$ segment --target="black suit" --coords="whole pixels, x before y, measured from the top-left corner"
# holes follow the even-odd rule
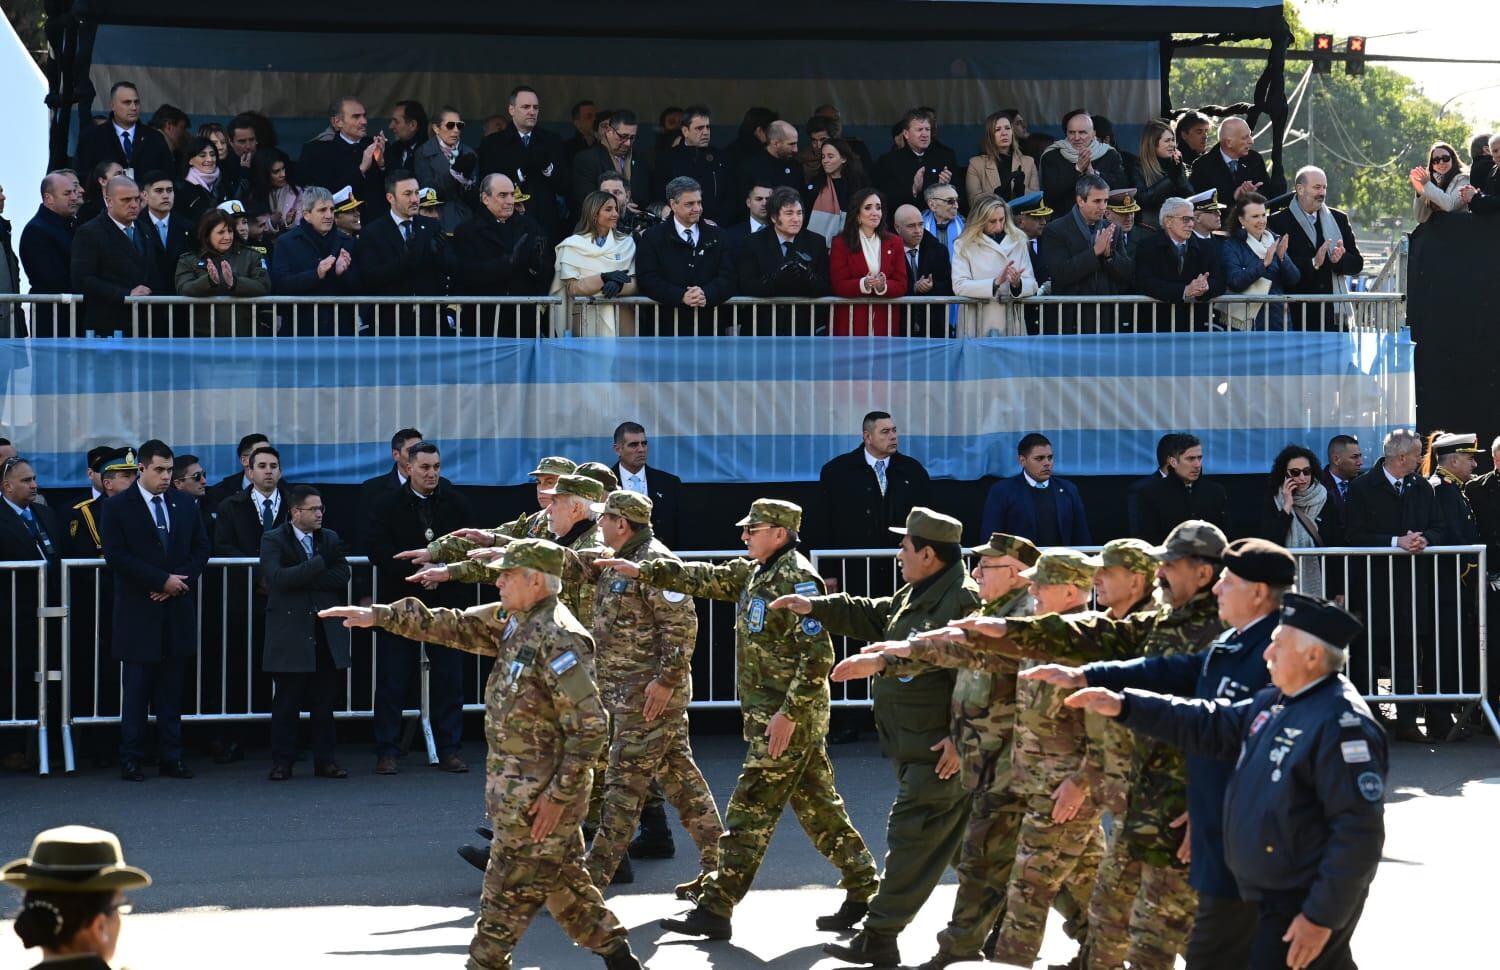
[[[648,464],[644,467],[647,494],[652,502],[652,528],[657,538],[670,548],[675,549],[683,536],[683,483],[679,477]],[[617,461],[612,468],[623,489],[629,473]]]
[[[1190,181],[1196,193],[1212,189],[1217,190],[1217,201],[1226,205],[1233,205],[1235,201],[1235,192],[1244,181],[1256,182],[1262,185],[1255,190],[1268,198],[1280,193],[1271,184],[1267,168],[1260,154],[1253,149],[1243,158],[1238,160],[1236,169],[1232,170],[1230,164],[1225,159],[1219,144],[1215,144],[1190,167]]]
[[[508,176],[515,184],[516,190],[530,195],[525,215],[535,219],[545,230],[553,245],[564,236],[563,214],[557,201],[558,197],[566,198],[571,190],[570,159],[559,136],[541,128],[533,129],[528,145],[523,143],[519,132],[512,127],[485,137],[478,147],[478,183],[488,174],[497,172]],[[479,211],[480,218],[488,215]]]
[[[14,717],[35,718],[37,711],[37,692],[34,677],[37,671],[37,608],[51,604],[39,602],[37,572],[28,570],[19,570],[9,574],[0,601],[0,630],[4,631],[6,645],[0,649],[0,686],[12,682],[18,685]],[[36,502],[29,507],[41,538],[34,537],[24,520],[7,501],[0,500],[0,561],[47,561],[49,598],[54,604],[60,601],[58,559],[66,553],[64,538],[50,509]],[[11,737],[0,737],[0,753],[7,753]],[[8,699],[0,703],[0,710],[10,711]],[[14,638],[14,669],[10,640]]]
[[[760,298],[781,297],[824,297],[830,293],[827,245],[820,235],[804,230],[790,241],[784,254],[781,238],[773,228],[761,232],[744,234],[735,257],[740,295]],[[826,329],[827,316],[820,307],[783,305],[773,308],[740,308],[739,333],[751,335],[811,335],[820,327]],[[747,222],[731,228],[727,234],[748,226]]]
[[[181,702],[186,661],[197,652],[197,593],[200,579],[210,555],[210,545],[193,497],[169,490],[160,500],[169,525],[164,539],[138,484],[102,503],[99,522],[105,558],[114,580],[112,654],[122,664],[121,757],[125,762],[144,759],[147,709],[152,707],[157,717],[159,757],[164,764],[181,760]],[[189,591],[160,603],[152,600],[150,594],[161,591],[171,574],[186,576]]]
[[[310,557],[289,523],[263,533],[259,550],[260,570],[269,591],[266,608],[267,649],[262,666],[275,680],[271,731],[274,762],[290,766],[295,759],[297,726],[301,709],[310,711],[313,756],[318,766],[333,762],[335,735],[333,711],[342,679],[339,673],[350,665],[350,634],[340,621],[317,619],[318,610],[345,603],[351,571],[336,533],[325,529],[312,534],[313,553]]]
[[[908,295],[953,296],[951,259],[948,248],[930,232],[925,230],[917,248],[915,274],[911,267],[911,259],[903,241],[902,258],[908,262]],[[929,305],[906,307],[907,335],[946,338],[949,333],[949,308],[941,305]],[[933,278],[933,288],[926,294],[915,294],[915,281],[929,275]]]
[[[225,501],[234,496],[250,489],[243,470],[207,487],[204,498],[203,503],[211,512],[216,514],[220,505]]]
[[[455,293],[492,296],[545,294],[550,286],[554,265],[553,243],[543,226],[528,215],[517,213],[503,223],[484,209],[458,227],[451,240],[454,272],[452,288]],[[466,335],[501,336],[536,336],[539,309],[502,306],[464,307],[461,316],[461,327]]]
[[[1170,470],[1167,475],[1144,485],[1137,495],[1136,537],[1155,544],[1162,543],[1176,526],[1190,519],[1202,519],[1212,523],[1228,534],[1230,530],[1228,496],[1224,487],[1216,482],[1201,478],[1190,486]]]
[[[1193,236],[1185,242],[1180,267],[1175,246],[1170,236],[1165,231],[1154,234],[1141,243],[1136,253],[1136,281],[1140,292],[1170,306],[1156,310],[1154,327],[1159,331],[1190,329],[1206,329],[1211,319],[1210,300],[1225,293],[1225,278],[1212,241]],[[1190,303],[1184,300],[1183,293],[1188,283],[1203,273],[1208,273],[1208,291]],[[1144,307],[1140,316],[1142,329],[1153,326]]]
[[[262,536],[265,531],[259,510],[263,496],[253,488],[241,490],[218,505],[213,542],[213,555],[220,557],[250,557],[259,555]],[[287,522],[288,507],[285,492],[278,486],[278,495],[274,509],[273,529]]]
[[[899,453],[892,456],[886,470],[887,491],[881,494],[876,474],[867,461],[862,444],[853,451],[837,456],[822,467],[820,474],[820,498],[823,509],[821,538],[835,548],[887,548],[899,544],[899,537],[888,530],[892,526],[903,526],[912,507],[930,504],[931,485],[929,475],[919,461]]]
[[[413,216],[406,240],[399,226],[389,213],[384,213],[365,222],[353,255],[365,291],[372,295],[407,296],[438,296],[445,294],[451,256],[448,240],[434,220]],[[364,306],[362,312],[373,336],[446,334],[446,328],[439,327],[436,307]]]
[[[712,146],[700,149],[683,146],[678,146],[661,153],[655,163],[653,198],[665,199],[665,185],[675,177],[691,177],[702,187],[703,217],[722,227],[726,227],[743,213],[742,196],[736,194],[737,184],[729,168],[723,151]]]
[[[1085,230],[1075,208],[1070,208],[1045,226],[1039,243],[1045,270],[1052,282],[1051,294],[1063,296],[1103,296],[1132,291],[1130,287],[1121,286],[1109,265],[1113,258],[1100,256],[1094,250],[1094,236]],[[1050,333],[1055,325],[1061,333],[1112,332],[1115,308],[1111,305],[1064,305],[1058,311],[1048,307],[1044,319],[1044,328]],[[1103,231],[1105,223],[1101,222],[1097,231]],[[1043,278],[1039,275],[1037,279],[1039,287]]]
[[[158,228],[150,213],[143,210],[136,223],[149,264],[149,280],[147,284],[155,295],[170,295],[175,292],[175,275],[178,261],[183,254],[193,250],[194,244],[192,222],[174,209],[169,213],[167,221],[167,242],[163,244]]]
[[[701,222],[696,225],[696,245],[691,246],[679,233],[675,219],[670,219],[644,232],[638,239],[636,258],[636,282],[641,293],[661,305],[661,309],[650,310],[642,308],[638,316],[638,331],[641,336],[711,334],[715,332],[716,307],[735,295],[735,266],[722,230]],[[682,306],[682,295],[692,286],[701,287],[706,298],[707,307],[693,308]]]
[[[50,508],[37,502],[29,506],[34,520],[42,535],[41,539],[34,537],[21,516],[15,512],[8,501],[0,500],[0,561],[28,561],[45,559],[50,563],[55,563],[64,553],[62,534]]]
[[[375,529],[375,510],[381,499],[388,493],[405,486],[397,466],[394,462],[391,468],[386,472],[365,480],[361,484],[359,494],[359,505],[362,527],[357,538],[358,545],[354,547],[358,551],[368,553]]]
[[[763,146],[760,150],[752,153],[739,163],[735,175],[737,184],[736,197],[738,204],[734,209],[734,218],[741,220],[748,219],[748,213],[742,204],[753,186],[759,185],[774,189],[781,186],[786,186],[801,190],[805,183],[800,163],[795,155],[785,159],[774,158]]]
[[[1327,257],[1319,268],[1313,268],[1313,261],[1317,250],[1324,240],[1320,221],[1314,216],[1314,239],[1310,240],[1290,209],[1279,210],[1268,219],[1267,226],[1277,235],[1289,238],[1287,254],[1300,272],[1300,281],[1285,288],[1288,295],[1303,294],[1334,294],[1333,277],[1336,271],[1341,276],[1356,276],[1363,270],[1363,258],[1346,214],[1340,210],[1330,208],[1330,212],[1340,232],[1345,250],[1343,259],[1336,263]],[[1325,304],[1320,308],[1288,307],[1286,329],[1337,329],[1338,314],[1333,304]]]
[[[85,296],[82,314],[83,328],[104,336],[130,330],[132,315],[124,300],[136,286],[149,286],[151,270],[144,246],[143,231],[136,228],[136,242],[132,242],[105,212],[77,229],[71,251],[71,277],[73,290]]]
[[[100,125],[92,125],[85,122],[79,136],[75,156],[74,166],[80,181],[86,183],[91,180],[93,169],[101,162],[114,161],[131,171],[137,180],[151,172],[174,173],[178,167],[173,160],[170,148],[159,131],[138,122],[132,135],[132,151],[128,158],[111,122]]]
[[[572,203],[575,211],[581,211],[582,200],[590,193],[599,190],[598,179],[602,173],[619,171],[614,161],[614,157],[603,144],[595,144],[574,156],[571,161],[572,177]],[[643,208],[651,199],[651,175],[649,166],[638,156],[629,157],[629,184],[631,201]]]
[[[901,204],[912,204],[920,211],[926,211],[920,192],[913,194],[912,187],[917,171],[924,170],[923,190],[939,182],[940,173],[946,168],[950,173],[950,184],[959,195],[959,212],[966,211],[964,181],[961,168],[953,151],[935,141],[921,157],[909,148],[895,149],[881,157],[875,167],[874,182],[882,195],[885,212],[892,215]]]
[[[366,226],[378,216],[383,216],[388,208],[384,184],[386,171],[380,164],[372,163],[366,173],[359,172],[363,154],[374,139],[370,136],[353,145],[336,134],[329,138],[307,142],[303,147],[296,166],[296,181],[300,186],[319,185],[335,193],[345,186],[350,186],[354,194],[364,205],[364,221]]]

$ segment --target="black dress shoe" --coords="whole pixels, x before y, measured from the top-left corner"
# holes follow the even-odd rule
[[[121,779],[134,782],[140,782],[144,781],[146,777],[142,771],[139,764],[133,760],[127,760],[121,763]]]
[[[467,773],[469,769],[466,763],[455,753],[451,753],[440,758],[437,767],[444,772],[455,773]]]
[[[494,836],[492,827],[485,825],[477,826],[474,831],[486,841],[492,841]]]
[[[171,762],[161,762],[158,773],[163,777],[182,779],[191,779],[195,776],[193,771],[181,759]]]
[[[284,781],[290,779],[292,775],[292,767],[288,764],[278,762],[273,764],[272,768],[268,775],[268,780],[273,781]]]
[[[324,762],[316,765],[314,772],[315,776],[320,778],[339,779],[343,779],[348,777],[348,771],[334,762]]]
[[[732,924],[730,918],[717,915],[698,906],[680,918],[659,920],[659,926],[664,929],[686,935],[699,936],[709,939],[722,940],[730,939],[732,934]]]
[[[458,855],[481,872],[486,871],[490,855],[488,851],[471,845],[466,844],[457,850]]]

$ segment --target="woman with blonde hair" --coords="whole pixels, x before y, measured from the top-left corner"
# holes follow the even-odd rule
[[[1160,228],[1159,213],[1161,205],[1167,198],[1176,197],[1186,198],[1194,194],[1195,190],[1189,181],[1188,173],[1170,123],[1162,119],[1154,119],[1144,126],[1140,148],[1137,201],[1142,210],[1138,217],[1138,223],[1154,230]]]
[[[952,282],[955,295],[985,301],[978,304],[966,304],[961,307],[958,328],[959,337],[1016,336],[1026,332],[1022,309],[1016,300],[1036,293],[1037,285],[1031,265],[1027,235],[1013,222],[1007,202],[993,195],[984,194],[977,197],[971,206],[965,229],[955,242],[952,263]]]
[[[979,153],[969,160],[965,180],[968,198],[974,199],[983,194],[994,194],[1007,201],[1039,189],[1039,178],[1034,160],[1021,152],[1008,111],[997,111],[986,117],[979,145]]]
[[[605,191],[593,191],[583,199],[579,221],[574,234],[557,245],[555,271],[551,295],[560,296],[565,289],[570,296],[602,297],[608,299],[636,294],[637,288],[634,278],[636,247],[633,237],[617,229],[621,211],[615,196]],[[552,309],[552,336],[560,336],[570,326],[574,336],[630,336],[635,334],[634,310],[627,306],[591,303],[585,305],[573,304],[572,320],[564,320],[560,306]]]

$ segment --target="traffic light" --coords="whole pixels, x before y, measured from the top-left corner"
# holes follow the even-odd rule
[[[1330,56],[1333,52],[1333,34],[1315,34],[1313,41],[1313,73],[1320,74],[1330,74],[1332,70],[1332,60]]]
[[[1364,73],[1365,37],[1361,36],[1350,36],[1346,42],[1346,74],[1351,77],[1360,76]]]

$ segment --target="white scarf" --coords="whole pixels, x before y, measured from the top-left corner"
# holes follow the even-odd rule
[[[1320,544],[1303,523],[1303,517],[1315,524],[1329,497],[1326,488],[1320,481],[1315,479],[1307,488],[1293,496],[1293,510],[1284,509],[1282,493],[1278,491],[1273,496],[1273,503],[1278,510],[1292,515],[1292,523],[1286,541],[1287,548],[1314,548]]]
[[[1321,229],[1324,240],[1329,243],[1329,254],[1335,245],[1342,240],[1341,230],[1326,204],[1321,204],[1316,213],[1317,227]],[[1305,212],[1300,205],[1294,200],[1289,208],[1295,220],[1301,228],[1316,252],[1318,230],[1314,225],[1313,216]],[[1334,268],[1332,274],[1333,294],[1338,295],[1348,293],[1347,279]],[[1348,303],[1334,303],[1335,311],[1341,320],[1348,317],[1352,309]]]
[[[1050,151],[1057,150],[1072,164],[1076,165],[1080,155],[1065,138],[1056,141],[1043,152],[1044,157]],[[1110,147],[1096,139],[1092,143],[1090,149],[1090,161],[1096,161],[1106,154]]]
[[[612,231],[601,247],[591,235],[579,234],[567,237],[556,246],[556,269],[550,295],[557,297],[562,295],[567,279],[577,279],[622,270],[634,277],[636,247],[634,238],[627,234]],[[616,306],[589,305],[582,308],[579,336],[616,336],[618,328],[618,315]],[[553,307],[553,336],[561,336],[563,329],[560,307]]]
[[[1243,303],[1231,303],[1226,310],[1225,317],[1227,325],[1233,330],[1250,330],[1267,304]],[[1251,251],[1263,261],[1267,252],[1274,248],[1278,238],[1267,228],[1260,241],[1247,232],[1244,239]],[[1258,276],[1242,293],[1248,296],[1269,294],[1271,282],[1263,276]]]

